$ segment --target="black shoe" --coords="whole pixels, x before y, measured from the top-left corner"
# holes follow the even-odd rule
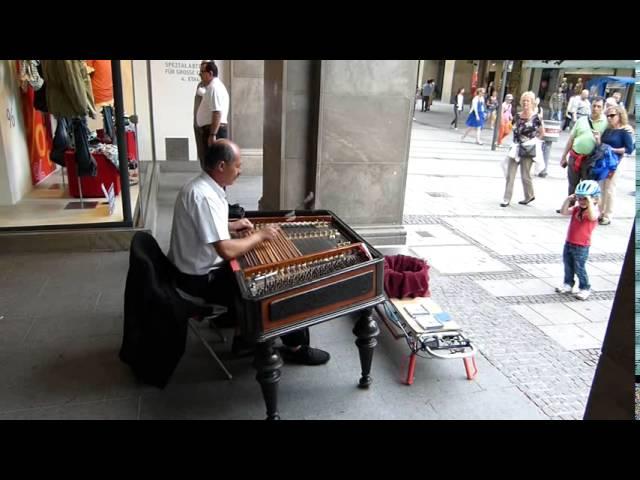
[[[244,357],[255,354],[256,344],[246,340],[241,336],[234,336],[231,350],[232,354],[238,357]]]
[[[561,209],[556,209],[556,213],[561,214]]]
[[[526,205],[531,202],[535,200],[535,197],[532,197],[528,200],[523,200],[518,202],[519,204]]]
[[[499,204],[501,205],[499,206],[503,207],[507,207],[509,204],[509,202],[504,202]]]
[[[539,177],[543,178],[547,176],[549,174],[545,171],[541,171],[538,175]]]
[[[294,351],[285,346],[280,349],[280,354],[285,362],[311,366],[326,364],[330,358],[330,354],[322,350],[303,345],[298,350]]]

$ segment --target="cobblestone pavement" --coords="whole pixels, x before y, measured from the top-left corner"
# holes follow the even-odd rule
[[[408,233],[407,246],[412,254],[425,258],[432,267],[430,285],[432,298],[453,315],[477,345],[485,358],[498,369],[551,419],[582,419],[587,402],[620,272],[635,211],[635,198],[624,193],[635,188],[635,159],[627,157],[618,187],[618,213],[615,228],[601,227],[596,229],[587,270],[592,280],[592,294],[588,302],[581,302],[572,296],[557,294],[552,287],[562,281],[562,248],[569,220],[554,213],[566,195],[566,173],[556,164],[567,137],[564,133],[559,145],[553,148],[548,178],[533,180],[538,200],[529,206],[497,207],[505,183],[498,165],[505,151],[490,151],[491,131],[483,131],[484,146],[460,144],[460,133],[447,128],[450,105],[435,105],[430,113],[415,113],[404,220]],[[514,204],[521,186],[518,173],[514,191]]]

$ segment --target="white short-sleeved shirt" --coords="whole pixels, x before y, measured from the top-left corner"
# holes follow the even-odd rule
[[[199,106],[196,115],[196,122],[199,127],[210,125],[212,118],[212,112],[219,111],[221,116],[220,121],[221,124],[228,124],[229,100],[229,95],[227,89],[219,78],[214,77],[207,87]]]
[[[231,239],[228,228],[228,204],[224,189],[213,180],[205,171],[183,186],[179,193],[175,204],[169,252],[168,257],[182,273],[194,275],[205,275],[212,269],[222,264],[224,260],[218,255],[212,244],[218,241]]]

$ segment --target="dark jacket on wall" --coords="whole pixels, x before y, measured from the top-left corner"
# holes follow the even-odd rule
[[[96,111],[90,78],[83,60],[44,60],[43,65],[43,72],[46,85],[46,101],[48,111],[55,115],[66,117],[84,116],[89,114],[95,119]]]
[[[145,232],[137,232],[134,236],[131,244],[129,269],[126,282],[124,309],[124,328],[120,359],[131,366],[136,376],[140,381],[162,388],[166,386],[185,350],[188,319],[195,307],[181,298],[175,290],[175,282],[176,268],[164,254],[153,237]]]

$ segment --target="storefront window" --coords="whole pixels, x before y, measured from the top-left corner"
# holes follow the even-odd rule
[[[123,198],[129,197],[131,221],[138,210],[145,169],[140,169],[137,119],[134,98],[132,61],[120,61],[120,78],[114,80],[111,60],[0,60],[0,107],[2,114],[0,121],[0,230],[78,228],[84,226],[109,226],[123,223],[126,219]],[[126,170],[121,172],[117,130],[119,121],[114,86],[121,85],[122,98]],[[128,184],[129,195],[124,194],[124,181]]]

